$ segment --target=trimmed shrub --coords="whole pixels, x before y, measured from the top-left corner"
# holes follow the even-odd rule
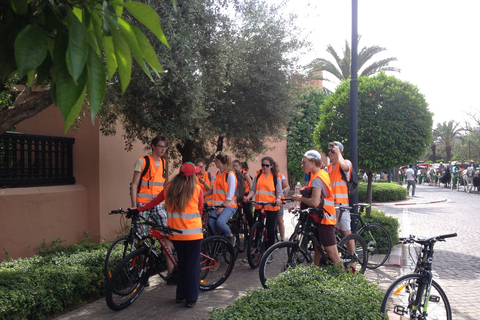
[[[397,201],[406,199],[407,195],[407,189],[395,182],[390,183],[372,183],[372,201],[379,202]],[[364,183],[358,185],[358,196],[359,202],[363,202],[367,201],[366,197],[368,184]]]
[[[70,307],[84,304],[86,300],[101,297],[104,290],[104,283],[103,266],[106,252],[110,244],[106,243],[97,244],[91,243],[84,243],[65,247],[63,246],[43,251],[36,256],[26,259],[9,260],[0,263],[0,313],[2,319],[43,319],[50,315],[60,312]]]
[[[393,246],[399,241],[398,230],[400,225],[398,219],[390,216],[386,216],[383,211],[377,210],[378,209],[373,209],[369,218],[367,218],[365,214],[366,213],[362,214],[362,219],[366,224],[371,223],[376,223],[382,225],[386,229],[390,236],[392,245]]]
[[[384,292],[376,285],[369,282],[360,274],[354,274],[336,271],[334,267],[326,268],[319,268],[315,266],[293,268],[282,273],[269,283],[269,288],[255,291],[249,291],[246,296],[239,299],[232,305],[224,309],[215,308],[210,314],[210,320],[253,319],[314,319],[333,320],[342,319],[349,320],[365,319],[374,320],[383,318],[379,311]]]

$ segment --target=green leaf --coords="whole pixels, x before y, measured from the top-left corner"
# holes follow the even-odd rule
[[[96,40],[97,46],[98,44],[99,51],[97,51],[97,54],[100,54],[101,50],[104,46],[104,37],[102,27],[101,28],[102,21],[98,14],[96,12],[92,12],[91,15],[92,26],[95,34]]]
[[[132,26],[128,22],[123,19],[119,18],[119,24],[120,30],[130,49],[133,56],[144,72],[151,78],[151,76],[145,65],[143,61],[144,59],[144,55],[138,42],[136,35],[133,30]]]
[[[105,48],[105,57],[107,65],[107,68],[109,79],[111,79],[117,68],[117,63],[116,58],[115,51],[112,38],[111,36],[107,36],[104,40]]]
[[[82,108],[83,104],[85,100],[86,89],[85,85],[84,88],[78,99],[72,107],[65,120],[65,128],[64,133],[66,134],[70,126],[73,124]]]
[[[66,60],[68,69],[75,82],[79,78],[82,73],[84,69],[87,58],[88,52],[88,47],[87,36],[84,28],[82,24],[75,15],[71,24],[69,30],[69,43],[66,55],[67,59]]]
[[[95,117],[99,110],[103,102],[106,90],[106,79],[105,68],[101,58],[97,55],[93,49],[90,49],[89,52],[87,63],[88,76],[87,81],[88,98],[90,103],[92,122],[94,122]]]
[[[65,58],[68,45],[68,36],[65,34],[61,34],[57,36],[57,40],[55,44],[53,60],[54,62],[54,75],[56,90],[56,99],[54,99],[59,107],[66,122],[80,96],[85,89],[87,74],[87,68],[85,67],[83,72],[76,82],[73,79],[68,70]]]
[[[154,33],[157,38],[169,48],[170,47],[164,34],[161,27],[159,18],[157,13],[149,6],[143,3],[135,1],[128,1],[123,5],[132,15]]]
[[[45,58],[48,48],[47,41],[42,29],[34,25],[28,25],[22,29],[15,40],[14,46],[15,50],[15,58],[17,65],[19,78],[23,78],[23,76],[40,65]]]
[[[112,6],[114,9],[116,13],[117,17],[121,17],[123,13],[123,0],[112,0]]]
[[[9,0],[10,4],[14,12],[19,15],[26,15],[28,12],[28,0]]]
[[[145,61],[150,65],[150,67],[158,73],[163,73],[164,71],[162,66],[158,60],[156,54],[156,53],[148,40],[141,30],[137,27],[133,26],[133,30],[144,56]]]
[[[130,50],[126,41],[120,32],[113,28],[111,28],[113,42],[115,50],[115,53],[122,90],[122,93],[124,93],[129,84],[131,77],[132,59]]]

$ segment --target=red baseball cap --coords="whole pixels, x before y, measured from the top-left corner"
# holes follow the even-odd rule
[[[183,163],[180,168],[180,173],[185,176],[187,177],[187,181],[188,181],[188,177],[192,176],[195,174],[200,172],[201,170],[200,168],[195,166],[192,162],[185,162],[187,163]]]

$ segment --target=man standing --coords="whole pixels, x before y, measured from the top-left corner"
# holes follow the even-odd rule
[[[416,183],[417,178],[411,164],[409,165],[409,169],[406,170],[407,189],[407,195],[409,192],[410,186],[412,186],[412,197],[415,197],[415,193]]]
[[[213,186],[214,182],[216,178],[215,174],[206,171],[206,162],[204,159],[200,158],[196,160],[195,161],[195,166],[201,169],[199,173],[197,173],[197,177],[198,185],[201,187],[204,194],[209,191]],[[207,197],[204,200],[207,205],[211,205],[211,196]]]
[[[343,152],[344,148],[342,144],[337,141],[329,142],[328,156],[331,161],[328,167],[328,174],[330,178],[331,186],[334,196],[334,202],[336,207],[340,207],[337,209],[337,217],[341,217],[337,221],[337,225],[341,230],[344,236],[351,234],[351,224],[350,211],[341,208],[349,205],[347,182],[343,180],[341,170],[343,171],[345,176],[349,181],[351,172],[352,165],[350,161],[343,158]],[[347,245],[349,251],[354,253],[354,244],[352,240]]]

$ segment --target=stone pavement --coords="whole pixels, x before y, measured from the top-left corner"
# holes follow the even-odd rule
[[[194,308],[185,308],[184,304],[175,304],[175,286],[167,286],[157,275],[150,279],[151,284],[133,304],[125,310],[118,312],[111,311],[106,305],[105,300],[101,299],[57,317],[59,319],[123,319],[135,317],[135,319],[207,319],[211,310],[216,307],[224,308],[246,294],[248,290],[260,290],[261,286],[258,275],[258,269],[252,270],[248,264],[241,261],[244,257],[244,252],[238,258],[231,276],[223,285],[214,290],[200,293],[199,300]],[[454,314],[453,319],[480,319],[480,312],[475,306],[478,301],[475,290],[480,280],[480,274],[471,272],[467,276],[461,275],[467,271],[459,267],[458,262],[462,262],[468,270],[479,265],[480,240],[478,235],[470,233],[466,242],[459,241],[460,237],[450,239],[437,245],[434,266],[436,280],[440,283],[449,298]],[[418,197],[396,203],[384,204],[375,208],[399,219],[401,225],[400,236],[407,236],[412,233],[418,235],[436,235],[457,232],[466,225],[464,219],[460,220],[461,226],[452,227],[447,220],[448,215],[436,217],[434,212],[441,211],[443,207],[449,206],[446,210],[452,210],[450,206],[455,202],[450,200],[451,194],[439,188],[423,186],[417,186]],[[397,278],[406,273],[410,273],[408,266],[408,252],[396,245],[387,264],[375,270],[366,270],[365,275],[369,280],[374,281],[384,290]],[[473,263],[469,259],[472,251],[461,245],[474,244],[474,249],[478,249]],[[285,222],[287,233],[292,229],[292,218],[286,211]],[[471,193],[470,197],[480,197]],[[430,188],[434,192],[426,192]],[[471,290],[464,290],[467,286]],[[463,196],[458,193],[454,196]],[[414,213],[418,208],[419,213]]]

